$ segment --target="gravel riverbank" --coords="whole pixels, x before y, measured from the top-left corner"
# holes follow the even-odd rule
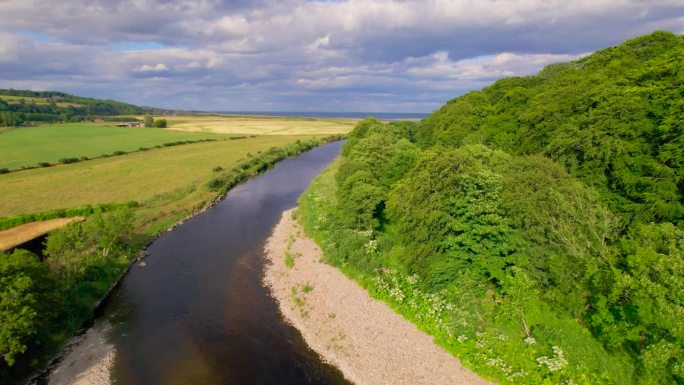
[[[436,345],[430,336],[420,331],[412,324],[394,312],[384,303],[371,298],[364,289],[337,269],[322,262],[322,252],[313,240],[307,237],[299,224],[291,218],[291,210],[285,212],[266,244],[267,265],[264,280],[270,289],[287,321],[299,329],[309,346],[325,359],[339,368],[348,380],[360,385],[389,384],[402,385],[433,384],[491,384],[462,366],[459,360]]]
[[[114,347],[107,342],[106,336],[110,329],[108,325],[99,325],[89,329],[82,335],[74,337],[66,348],[63,356],[60,362],[50,374],[48,385],[107,385],[111,384],[110,371],[114,361],[115,353]]]

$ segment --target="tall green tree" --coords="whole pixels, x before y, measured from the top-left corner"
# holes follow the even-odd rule
[[[145,117],[144,115],[144,126],[147,127],[153,127],[154,123],[154,118],[151,116],[150,115],[146,115]]]

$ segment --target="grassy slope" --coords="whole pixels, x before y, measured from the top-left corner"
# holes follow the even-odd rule
[[[131,151],[143,147],[148,147],[181,140],[221,139],[226,137],[222,135],[179,132],[154,128],[129,128],[117,127],[113,124],[83,123],[66,123],[62,124],[52,124],[18,128],[0,132],[0,153],[4,155],[0,159],[0,168],[16,169],[22,166],[34,166],[39,162],[55,162],[62,158],[87,156],[91,157],[119,151]]]
[[[207,142],[152,150],[121,156],[0,175],[0,216],[5,216],[101,203],[122,202],[131,200],[144,201],[163,193],[173,201],[199,190],[199,201],[209,198],[212,194],[204,187],[204,183],[211,178],[213,168],[219,166],[230,170],[239,160],[248,158],[248,153],[256,154],[275,146],[281,146],[312,136],[265,136],[229,141]]]
[[[199,116],[186,116],[166,117],[171,129],[184,131],[222,133],[226,134],[287,135],[320,134],[330,135],[348,133],[358,121],[357,119],[312,118],[255,116],[221,115],[201,115]]]

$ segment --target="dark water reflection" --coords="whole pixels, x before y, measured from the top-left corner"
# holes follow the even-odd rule
[[[275,303],[261,283],[264,243],[283,211],[294,206],[297,198],[307,187],[311,180],[337,155],[341,143],[333,143],[280,163],[273,170],[254,178],[232,190],[227,198],[211,209],[159,238],[148,250],[152,254],[146,259],[147,267],[135,267],[112,297],[104,313],[96,322],[113,324],[110,340],[116,348],[117,354],[113,377],[117,384],[341,384],[346,383],[338,370],[322,362],[319,356],[309,349],[296,329],[284,323]]]

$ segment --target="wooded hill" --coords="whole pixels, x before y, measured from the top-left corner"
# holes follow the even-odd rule
[[[125,103],[111,100],[101,100],[76,96],[54,91],[48,91],[40,92],[24,90],[0,89],[0,126],[12,126],[25,124],[31,122],[55,122],[80,121],[96,117],[127,115],[137,115],[148,113],[148,109]]]
[[[502,79],[487,88],[453,99],[420,123],[383,123],[370,119],[359,123],[342,149],[342,157],[317,180],[301,201],[303,220],[308,231],[319,241],[329,260],[428,333],[477,372],[505,384],[684,384],[684,86],[684,37],[658,31],[569,63],[549,65],[536,76]]]

